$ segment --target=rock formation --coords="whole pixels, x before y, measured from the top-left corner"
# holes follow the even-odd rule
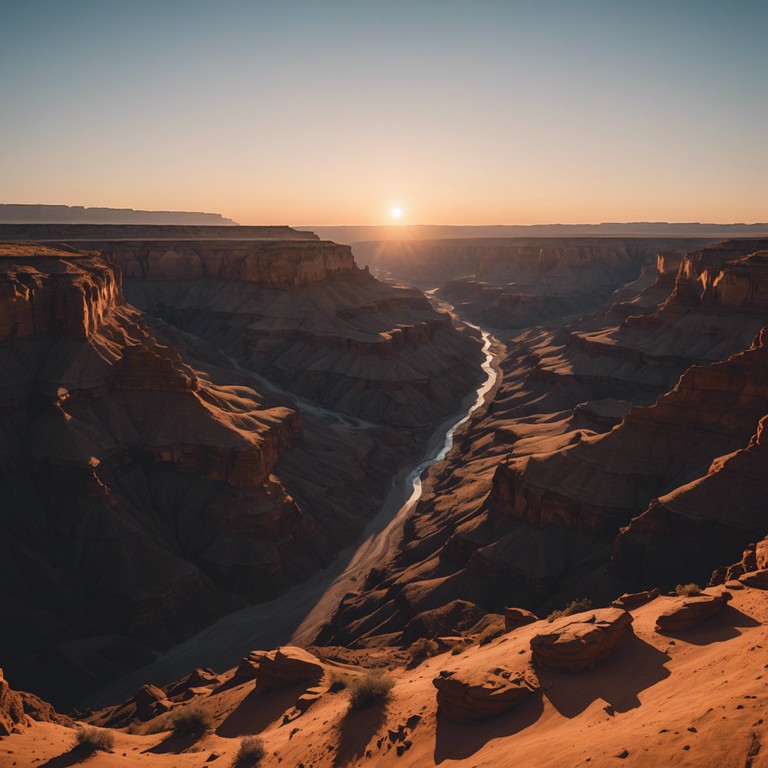
[[[610,656],[632,636],[632,614],[618,608],[607,608],[554,620],[551,628],[542,631],[530,640],[534,663],[548,669],[572,671],[580,671],[591,667]]]

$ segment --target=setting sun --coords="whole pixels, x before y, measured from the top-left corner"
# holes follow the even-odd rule
[[[392,207],[390,214],[393,219],[399,219],[402,217],[403,213],[402,209],[398,207],[394,207],[393,209]]]

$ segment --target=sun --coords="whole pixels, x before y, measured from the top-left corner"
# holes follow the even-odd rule
[[[397,207],[393,207],[390,212],[391,217],[396,220],[398,220],[403,216],[403,212],[401,208]]]

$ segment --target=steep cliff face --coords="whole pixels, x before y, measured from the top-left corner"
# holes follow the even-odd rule
[[[291,393],[373,423],[400,427],[428,428],[459,409],[461,402],[479,377],[480,347],[476,340],[455,331],[447,314],[435,312],[425,297],[416,290],[386,285],[356,266],[350,247],[324,242],[133,242],[96,243],[106,258],[122,268],[127,295],[134,304],[180,328],[215,345],[239,363],[259,373]]]
[[[329,560],[333,536],[295,502],[276,473],[279,458],[301,437],[301,419],[284,402],[270,401],[245,384],[225,385],[200,375],[173,349],[161,344],[138,311],[123,302],[118,271],[94,255],[31,245],[0,246],[0,472],[3,615],[14,617],[14,631],[0,637],[0,651],[15,679],[54,698],[76,696],[97,680],[133,665],[246,600],[264,599]]]

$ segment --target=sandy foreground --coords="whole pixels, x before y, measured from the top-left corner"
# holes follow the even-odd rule
[[[749,588],[734,593],[732,603],[702,626],[671,637],[654,632],[655,618],[680,598],[662,597],[633,611],[635,636],[607,661],[584,673],[563,673],[535,670],[543,690],[511,712],[480,724],[459,724],[438,715],[433,680],[442,670],[522,669],[531,666],[529,639],[547,625],[542,621],[513,631],[483,646],[473,646],[459,654],[442,653],[411,668],[393,668],[396,683],[391,700],[384,708],[371,707],[349,712],[347,692],[324,693],[310,709],[286,723],[284,717],[305,689],[301,686],[265,694],[253,693],[253,680],[230,688],[226,684],[198,694],[193,701],[214,715],[215,731],[197,742],[180,740],[168,731],[138,736],[116,730],[114,751],[85,755],[72,748],[74,730],[49,723],[36,723],[0,741],[0,766],[64,768],[68,766],[158,766],[231,766],[243,734],[260,734],[267,750],[261,766],[319,768],[327,766],[529,766],[563,768],[574,766],[691,766],[697,768],[765,768],[768,764],[768,592]]]

